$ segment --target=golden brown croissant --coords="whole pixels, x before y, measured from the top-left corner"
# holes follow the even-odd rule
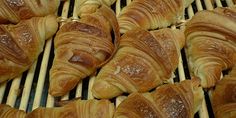
[[[0,118],[25,118],[26,114],[25,112],[21,110],[15,109],[7,105],[0,104]]]
[[[17,23],[22,19],[28,19],[37,16],[45,16],[49,14],[54,14],[59,6],[60,0],[0,0],[0,23],[5,23],[9,21],[13,23]]]
[[[213,87],[220,78],[222,70],[230,68],[235,64],[236,60],[236,21],[236,6],[231,8],[217,8],[212,11],[204,11],[197,13],[187,25],[185,33],[187,42],[187,52],[190,69],[193,75],[194,76],[201,79],[201,85],[205,88]]]
[[[10,106],[6,105],[0,105],[0,117],[3,118],[112,118],[114,113],[114,104],[113,104],[108,100],[96,100],[92,99],[94,100],[77,100],[69,103],[61,107],[49,108],[41,108],[43,107],[38,108],[31,112],[27,114],[23,111],[12,108]]]
[[[79,100],[69,103],[62,107],[54,108],[38,108],[27,115],[26,118],[112,118],[114,113],[114,105],[108,100]]]
[[[103,6],[94,13],[88,15],[84,15],[79,22],[70,22],[62,26],[62,27],[57,34],[55,38],[55,56],[54,60],[53,65],[50,71],[50,86],[49,91],[51,95],[56,96],[61,96],[65,94],[74,88],[80,80],[90,75],[96,71],[101,65],[105,63],[111,58],[114,53],[116,49],[116,45],[114,46],[112,42],[111,33],[110,34],[112,27],[115,34],[116,39],[119,40],[119,29],[118,24],[116,20],[115,15],[109,8]]]
[[[123,9],[119,15],[118,20],[120,26],[120,30],[122,34],[129,30],[135,29],[136,27],[140,27],[146,29],[153,29],[166,27],[177,22],[183,16],[184,12],[184,8],[191,4],[194,0],[134,0],[127,6]]]
[[[112,60],[101,69],[97,76],[94,84],[92,90],[94,96],[98,98],[112,98],[116,96],[120,95],[125,92],[129,93],[136,92],[146,92],[156,87],[171,78],[172,75],[176,68],[177,68],[180,50],[183,46],[185,42],[183,32],[176,30],[166,29],[161,30],[148,32],[148,31],[140,29],[133,30],[128,32],[122,36],[120,47],[115,55]]]
[[[81,16],[85,14],[89,14],[95,12],[101,5],[105,5],[110,6],[117,0],[79,0],[79,5],[78,12],[79,16]]]
[[[236,66],[235,66],[232,71],[216,84],[215,90],[213,91],[212,98],[212,107],[216,118],[236,118],[236,82]]]
[[[30,65],[36,60],[38,56],[43,50],[45,40],[53,36],[53,35],[56,31],[58,27],[57,20],[56,22],[56,18],[53,14],[45,17],[37,17],[27,20],[19,22],[17,25],[0,25],[0,83],[9,79],[11,79],[17,76],[29,68]]]
[[[133,93],[118,106],[115,113],[114,118],[193,118],[195,113],[199,110],[201,104],[203,99],[203,92],[202,88],[195,85],[190,80],[186,80],[178,84],[167,84],[159,87],[153,92],[140,94],[142,93]]]

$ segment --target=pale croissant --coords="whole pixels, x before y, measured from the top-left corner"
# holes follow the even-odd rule
[[[115,36],[115,41],[119,40],[119,29],[118,24],[116,20],[115,15],[112,10],[104,6],[92,14],[84,15],[79,21],[66,23],[59,31],[56,36],[54,41],[55,45],[55,56],[54,60],[53,65],[50,71],[50,84],[49,91],[51,95],[56,96],[61,96],[65,94],[74,88],[78,83],[82,79],[94,73],[96,70],[98,68],[105,63],[111,58],[115,51],[117,46],[116,47],[117,41],[114,46],[111,35],[111,29],[113,29]]]
[[[117,108],[115,113],[114,118],[194,118],[194,114],[198,111],[202,102],[203,98],[204,97],[202,88],[192,83],[193,82],[189,80],[176,84],[169,84],[158,87],[156,90],[150,93],[133,93],[126,98]]]
[[[187,24],[185,33],[187,42],[186,46],[188,59],[190,70],[193,76],[201,79],[201,83],[204,88],[209,88],[214,86],[216,82],[220,79],[222,71],[232,67],[236,62],[236,19],[235,21],[236,15],[236,6],[229,8],[217,8],[212,11],[206,11],[198,12]]]
[[[194,0],[133,0],[130,4],[122,9],[121,12],[118,17],[118,21],[120,26],[120,33],[124,33],[129,30],[135,29],[136,27],[140,27],[146,29],[153,29],[166,27],[177,22],[177,21],[181,19],[184,13],[184,9],[191,4]]]
[[[214,112],[215,118],[236,118],[236,98],[235,100],[236,92],[236,66],[235,66],[232,71],[221,80],[217,83],[214,91],[213,92],[211,100],[212,106]]]
[[[160,30],[152,31],[148,31],[140,29],[133,30],[128,32],[122,36],[121,43],[119,48],[113,59],[102,68],[98,74],[92,89],[93,95],[98,98],[112,98],[120,95],[125,92],[125,93],[140,92],[146,92],[156,87],[171,78],[173,73],[177,67],[180,54],[180,50],[183,46],[185,42],[184,35],[182,31],[178,30],[172,30],[167,28]]]
[[[57,30],[58,26],[58,24],[54,15],[48,15],[50,16],[42,17],[37,17],[27,20],[19,22],[17,25],[0,25],[0,83],[13,78],[19,75],[28,69],[32,64],[38,57],[39,55],[43,50],[45,40],[53,36]]]
[[[85,14],[90,14],[94,12],[102,5],[110,6],[117,0],[79,0],[78,3],[79,1],[78,5],[79,3],[78,7],[78,11],[77,11],[79,16],[81,16]]]
[[[0,0],[0,23],[6,23],[8,22],[17,23],[21,20],[23,19],[27,19],[38,16],[39,17],[45,16],[51,14],[55,14],[55,13],[58,8],[60,1],[61,0]]]

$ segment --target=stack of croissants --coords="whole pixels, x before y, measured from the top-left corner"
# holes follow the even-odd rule
[[[0,0],[0,83],[8,81],[20,75],[31,67],[43,50],[45,41],[55,36],[54,41],[54,57],[53,64],[50,70],[50,81],[49,92],[52,96],[57,97],[62,96],[74,89],[81,80],[92,75],[96,76],[92,89],[92,95],[98,99],[86,100],[77,100],[69,101],[65,104],[59,107],[47,108],[40,107],[28,113],[3,104],[0,105],[0,118],[193,118],[195,113],[199,111],[204,98],[204,94],[203,90],[213,90],[210,97],[215,118],[236,118],[236,6],[226,7],[220,7],[213,10],[205,10],[198,13],[183,25],[187,26],[183,29],[171,29],[166,27],[179,23],[184,15],[184,10],[195,0],[134,0],[128,5],[122,9],[117,16],[110,7],[117,0],[79,0],[78,11],[79,20],[75,21],[68,20],[59,28],[57,15],[55,15],[61,1],[59,0]],[[171,83],[174,73],[178,66],[182,48],[185,49],[188,64],[192,80],[187,80],[177,83]],[[115,108],[114,104],[108,100],[125,94],[130,94]],[[222,77],[222,71],[226,70],[230,72]]]

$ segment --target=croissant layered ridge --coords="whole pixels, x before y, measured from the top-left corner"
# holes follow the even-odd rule
[[[229,74],[223,77],[223,79],[218,82],[217,83],[214,90],[213,90],[211,98],[212,107],[216,118],[235,118],[236,116],[236,100],[235,98],[236,94],[235,89],[236,91],[236,66],[234,66],[234,67]]]
[[[9,22],[16,23],[20,22],[20,20],[28,19],[34,17],[42,17],[50,14],[54,14],[57,10],[59,6],[60,2],[60,0],[1,0],[0,2],[1,6],[0,7],[0,23],[5,23]]]
[[[8,105],[0,104],[0,118],[25,118],[26,114],[26,112],[21,110],[15,109],[11,107]]]
[[[115,17],[114,13],[107,7],[103,6],[94,13],[85,15],[78,21],[72,21],[64,24],[58,32],[56,36],[54,41],[55,51],[55,56],[52,67],[50,71],[50,82],[49,93],[54,96],[60,96],[64,95],[71,90],[77,85],[79,81],[92,74],[95,73],[96,69],[100,68],[100,66],[104,64],[112,57],[115,52],[116,48],[118,44],[119,37],[119,31],[118,24]],[[113,43],[111,35],[111,31],[114,31],[115,37],[115,42]]]
[[[118,21],[120,26],[120,32],[123,33],[127,32],[129,30],[136,29],[134,28],[140,27],[147,30],[148,29],[153,29],[166,27],[177,22],[177,21],[181,19],[184,13],[184,9],[194,1],[195,0],[134,0],[127,6],[122,9],[121,12],[118,17]]]
[[[193,76],[197,78],[201,79],[201,83],[204,88],[210,88],[214,86],[216,82],[220,79],[222,71],[227,69],[232,68],[236,61],[236,19],[235,21],[236,15],[236,7],[235,6],[228,8],[217,8],[212,11],[207,11],[198,12],[187,24],[185,34],[187,42],[186,45],[188,60],[190,70]]]
[[[98,98],[112,98],[120,95],[123,93],[142,92],[146,92],[162,84],[170,78],[177,67],[180,54],[180,50],[183,46],[185,41],[183,32],[179,30],[172,30],[168,28],[156,31],[147,31],[142,29],[138,29],[130,31],[123,35],[121,39],[120,45],[117,52],[111,60],[101,69],[96,78],[92,90],[93,95]]]
[[[13,78],[19,75],[28,69],[32,64],[38,57],[39,55],[43,50],[45,40],[51,37],[56,33],[58,26],[58,24],[54,15],[48,15],[50,16],[42,17],[36,17],[26,20],[24,20],[20,22],[16,25],[9,24],[7,25],[0,25],[0,83]]]
[[[157,118],[193,118],[195,113],[199,110],[201,104],[203,99],[203,92],[202,88],[198,86],[194,86],[190,80],[187,80],[177,84],[169,84],[163,85],[159,87],[154,91],[150,93],[133,93],[128,96],[128,98],[123,101],[118,107],[115,112],[114,118],[144,118],[148,117]]]
[[[78,7],[79,5],[77,12],[79,16],[84,16],[82,15],[90,14],[94,12],[98,9],[99,9],[100,6],[105,5],[109,7],[113,4],[114,4],[116,0],[80,0],[78,4],[79,4]]]

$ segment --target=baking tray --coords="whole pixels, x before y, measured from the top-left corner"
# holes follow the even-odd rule
[[[16,108],[29,112],[39,107],[57,107],[57,101],[64,100],[71,100],[76,98],[87,99],[94,99],[91,92],[91,88],[94,82],[94,77],[89,77],[80,82],[75,89],[63,97],[55,98],[48,94],[49,80],[49,71],[52,65],[54,55],[53,38],[47,40],[44,50],[40,55],[38,59],[32,66],[29,70],[25,72],[20,76],[8,82],[4,83],[0,85],[0,103],[9,105]],[[195,0],[189,7],[185,9],[185,13],[182,20],[185,21],[192,18],[196,12],[207,9],[208,11],[217,7],[224,7],[231,6],[235,4],[232,0]],[[79,19],[76,12],[78,5],[79,0],[69,0],[61,2],[57,14],[60,20],[60,24],[63,25],[63,21],[69,18],[73,20]],[[177,82],[182,81],[186,79],[191,79],[189,72],[185,52],[183,48],[180,56],[178,68],[176,69],[175,76],[170,82]],[[214,118],[209,98],[209,94],[205,92],[205,98],[198,113],[195,114],[195,118]],[[116,13],[118,15],[123,7],[129,4],[132,0],[117,0],[117,2],[111,6]],[[127,97],[124,95],[115,98],[111,100],[117,106]],[[184,28],[184,26],[177,27],[175,26],[169,26],[174,29],[177,28]]]

